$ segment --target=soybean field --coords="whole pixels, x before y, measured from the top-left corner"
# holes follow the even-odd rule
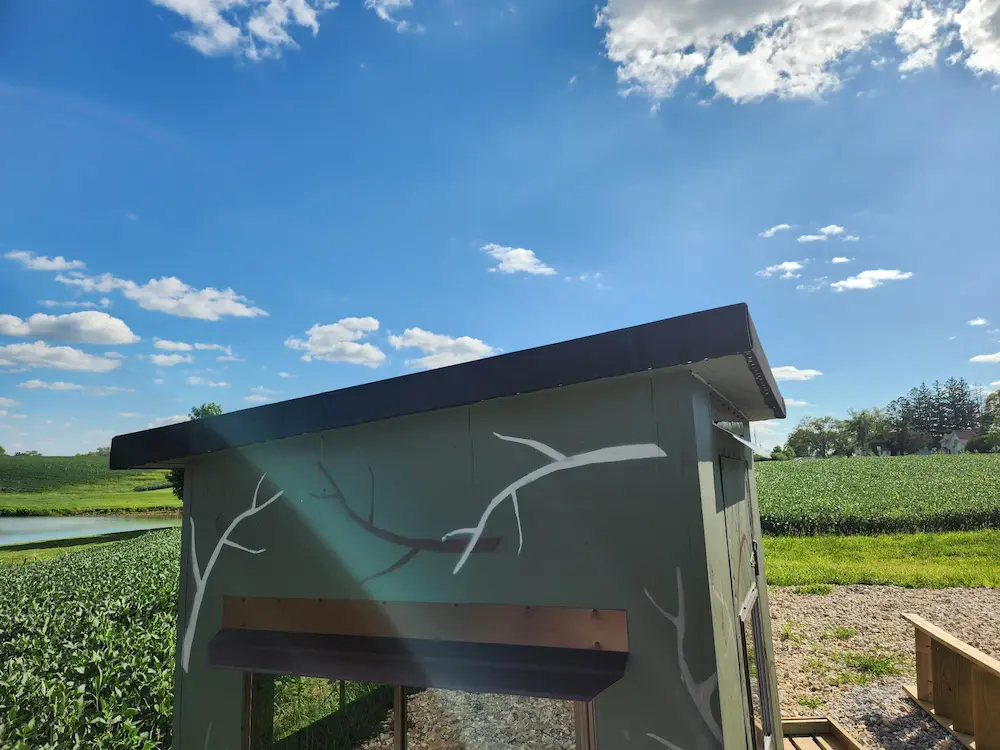
[[[845,534],[871,534],[973,530],[1000,527],[1000,454],[961,454],[916,456],[836,458],[792,461],[761,461],[755,465],[762,527],[766,535]]]

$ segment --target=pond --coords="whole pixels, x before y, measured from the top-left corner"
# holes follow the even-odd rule
[[[95,536],[104,534],[146,530],[179,526],[182,520],[178,517],[126,516],[100,515],[94,516],[0,517],[0,547],[46,541]]]

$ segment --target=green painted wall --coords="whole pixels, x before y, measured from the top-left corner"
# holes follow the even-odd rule
[[[200,458],[189,463],[178,641],[180,655],[199,588],[204,590],[186,672],[178,667],[175,746],[181,750],[207,747],[234,750],[239,746],[241,675],[207,667],[206,643],[220,628],[222,595],[346,598],[616,608],[628,610],[631,658],[626,677],[599,697],[596,716],[600,749],[665,746],[651,734],[684,750],[720,748],[711,728],[720,724],[719,705],[730,706],[737,666],[729,653],[732,615],[716,590],[728,577],[724,536],[718,536],[707,389],[689,374],[674,372],[636,375],[307,436]],[[355,513],[367,520],[374,495],[374,526],[396,534],[437,539],[453,529],[476,526],[494,495],[553,460],[531,446],[501,440],[494,433],[539,442],[568,456],[624,445],[658,446],[667,456],[579,466],[545,476],[517,491],[524,542],[521,552],[512,501],[506,498],[486,521],[484,535],[502,538],[496,552],[472,555],[457,574],[458,555],[423,551],[398,570],[360,585],[360,581],[393,565],[407,550],[367,531],[336,502],[317,464],[325,466]],[[285,495],[239,524],[228,539],[259,554],[224,546],[211,573],[198,587],[191,560],[195,548],[202,576],[222,533],[237,515],[250,509],[255,484],[266,471],[260,504],[280,488]],[[726,721],[725,748],[745,748],[740,722]],[[683,584],[685,640],[678,650],[678,573]],[[718,651],[720,692],[713,691]]]

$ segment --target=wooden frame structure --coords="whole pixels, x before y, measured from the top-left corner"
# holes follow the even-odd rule
[[[861,746],[835,720],[825,717],[782,717],[783,750],[861,750]]]
[[[914,614],[902,613],[902,617],[914,625],[917,686],[906,688],[907,692],[916,703],[965,746],[974,750],[1000,750],[1000,661],[963,642],[941,628]]]

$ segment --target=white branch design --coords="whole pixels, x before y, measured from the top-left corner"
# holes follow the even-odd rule
[[[648,590],[644,588],[645,595],[653,605],[676,629],[677,650],[682,682],[687,689],[699,714],[716,740],[721,744],[723,736],[721,727],[713,718],[711,706],[711,697],[717,686],[718,676],[716,671],[700,683],[695,682],[684,653],[684,641],[686,629],[685,603],[681,571],[679,567],[676,572],[678,596],[678,611],[676,616],[665,611],[653,598]],[[669,747],[676,747],[654,735],[647,735]]]
[[[550,458],[551,462],[523,476],[503,489],[492,499],[475,527],[456,529],[444,535],[443,540],[460,535],[469,536],[469,541],[452,574],[457,574],[464,565],[483,532],[490,516],[507,497],[511,498],[518,524],[519,540],[518,553],[523,548],[523,540],[517,496],[517,491],[547,475],[592,464],[621,462],[625,461],[665,457],[666,453],[656,444],[641,444],[614,446],[567,456],[540,442],[528,439],[504,436],[493,432],[498,439],[531,447]]]
[[[200,569],[196,547],[196,534],[194,518],[190,519],[191,555],[192,572],[196,588],[191,613],[187,622],[181,650],[181,662],[184,673],[188,671],[190,656],[198,619],[209,577],[223,548],[227,546],[252,554],[260,554],[266,549],[252,550],[230,540],[229,536],[241,522],[263,510],[283,495],[283,491],[278,491],[266,501],[258,505],[258,493],[267,473],[261,476],[256,486],[250,507],[235,517],[219,539],[203,571]]]

